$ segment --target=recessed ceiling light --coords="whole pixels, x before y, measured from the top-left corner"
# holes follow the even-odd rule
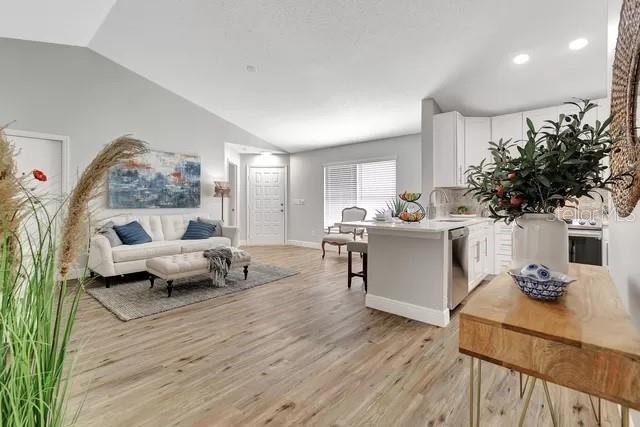
[[[513,58],[513,61],[514,63],[519,65],[527,63],[530,59],[530,56],[527,54],[519,54]]]
[[[574,40],[569,43],[569,48],[572,50],[579,50],[587,46],[588,44],[588,40],[584,38],[579,38]]]
[[[246,67],[246,71],[251,73],[256,72],[256,67],[253,65],[247,65]]]

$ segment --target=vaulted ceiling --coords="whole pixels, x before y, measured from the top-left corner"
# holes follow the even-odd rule
[[[603,0],[278,0],[156,0],[152,2],[131,0],[23,0],[1,1],[4,24],[0,26],[0,36],[84,45],[289,152],[410,133],[420,132],[420,100],[427,95],[435,98],[443,110],[458,110],[467,115],[490,115],[558,103],[571,97],[601,97],[606,95],[607,73],[606,65],[607,5]],[[580,36],[589,39],[589,45],[581,51],[571,51],[567,44]],[[527,52],[532,59],[526,65],[515,65],[511,59],[519,52]],[[12,20],[3,11],[10,9]]]

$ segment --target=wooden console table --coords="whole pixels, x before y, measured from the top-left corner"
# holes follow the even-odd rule
[[[526,398],[520,419],[522,425],[529,401],[537,380],[542,380],[554,425],[557,421],[547,387],[547,381],[622,405],[622,426],[628,426],[629,408],[640,410],[640,337],[620,299],[607,270],[603,267],[572,263],[569,274],[579,279],[570,284],[566,295],[556,302],[542,302],[533,300],[522,294],[506,273],[499,275],[473,296],[460,313],[459,352],[471,356],[470,381],[470,425],[474,426],[474,388],[476,393],[475,422],[479,425],[481,381],[481,362],[485,361],[506,367],[531,376],[525,391]],[[473,365],[477,358],[477,370]],[[474,373],[477,379],[474,386]]]

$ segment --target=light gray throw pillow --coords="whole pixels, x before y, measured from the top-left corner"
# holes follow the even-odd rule
[[[221,220],[211,219],[199,217],[196,219],[200,222],[213,225],[215,226],[215,231],[214,229],[213,237],[218,237],[222,236],[222,231],[223,221]]]
[[[115,224],[111,220],[102,226],[98,229],[98,233],[106,237],[112,247],[116,247],[124,244],[113,228]]]

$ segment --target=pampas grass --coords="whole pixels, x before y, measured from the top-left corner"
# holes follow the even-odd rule
[[[146,143],[124,135],[110,143],[99,153],[85,170],[81,176],[76,187],[70,195],[66,219],[62,228],[62,245],[60,249],[59,260],[60,275],[65,279],[77,257],[79,249],[86,242],[88,231],[88,203],[98,195],[98,190],[105,179],[109,169],[127,159],[146,153],[148,149]]]
[[[43,197],[36,196],[22,180],[15,178],[15,159],[13,149],[4,137],[0,134],[0,261],[0,353],[0,426],[55,427],[74,422],[75,417],[67,417],[66,408],[71,368],[68,358],[68,348],[78,306],[84,285],[84,278],[72,286],[68,286],[67,275],[87,232],[87,204],[98,193],[109,167],[147,151],[145,143],[129,137],[119,138],[104,148],[86,169],[65,205],[66,209],[49,212]],[[62,218],[62,242],[56,228]],[[34,232],[23,230],[27,225],[34,225]]]
[[[22,214],[20,207],[24,202],[24,198],[22,194],[19,181],[16,177],[16,172],[15,151],[13,146],[8,142],[2,128],[0,128],[0,228],[4,237],[0,243],[0,252],[4,253],[6,250],[6,256],[14,258],[17,256],[17,252],[18,240],[17,242],[18,231]]]

